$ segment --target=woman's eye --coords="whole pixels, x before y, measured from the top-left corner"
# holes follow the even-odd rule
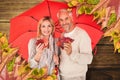
[[[48,25],[48,27],[51,27],[51,25]]]

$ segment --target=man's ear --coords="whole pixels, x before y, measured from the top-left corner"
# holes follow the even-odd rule
[[[70,17],[72,20],[73,22],[73,17],[72,13],[69,13]]]

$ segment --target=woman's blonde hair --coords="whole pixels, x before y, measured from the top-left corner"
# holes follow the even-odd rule
[[[51,23],[52,29],[52,34],[53,34],[55,26],[53,21],[51,17],[47,16],[45,16],[38,22],[37,33],[37,37],[38,39],[41,35],[41,29],[40,31],[41,27],[40,29],[42,23],[47,20],[48,21]]]

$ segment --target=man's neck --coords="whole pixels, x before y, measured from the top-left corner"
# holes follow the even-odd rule
[[[72,25],[69,30],[64,33],[68,33],[72,31],[73,29],[74,31],[75,25]]]

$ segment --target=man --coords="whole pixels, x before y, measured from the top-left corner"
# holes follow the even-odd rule
[[[64,49],[61,48],[60,64],[59,68],[60,70],[60,74],[61,80],[85,80],[86,78],[86,73],[88,69],[88,64],[91,64],[93,56],[92,54],[91,41],[91,40],[87,33],[82,29],[76,26],[73,22],[72,13],[67,11],[66,9],[61,9],[57,14],[57,16],[59,20],[60,24],[63,28],[64,29],[64,33],[63,35],[64,37],[68,37],[74,40],[71,44],[71,42],[65,43],[63,44],[64,48]]]

